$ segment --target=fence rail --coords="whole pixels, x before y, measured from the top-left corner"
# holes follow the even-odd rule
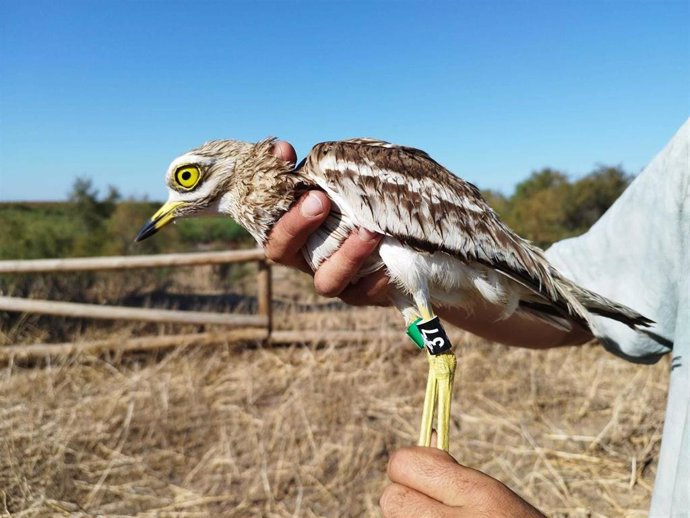
[[[33,313],[80,318],[141,321],[145,322],[220,325],[239,327],[267,327],[269,320],[267,315],[248,315],[161,309],[130,307],[53,301],[0,296],[0,310],[27,313]]]
[[[188,266],[236,263],[266,260],[263,250],[258,248],[247,250],[211,252],[166,254],[98,257],[55,259],[16,260],[8,260],[0,261],[0,273],[10,274],[70,272],[79,271],[99,271]]]
[[[224,314],[220,313],[117,306],[68,302],[0,296],[0,311],[54,315],[71,317],[137,321],[225,326],[234,330],[230,336],[240,339],[265,339],[271,335],[272,313],[271,305],[272,295],[271,267],[262,249],[193,253],[58,259],[18,260],[0,261],[0,274],[56,273],[63,272],[128,270],[132,269],[174,267],[257,262],[257,315]],[[68,349],[65,344],[52,350],[50,345],[36,343],[36,347],[16,345],[0,347],[0,357],[9,351],[16,351],[25,346],[27,352],[54,354]],[[150,336],[151,343],[165,342]],[[107,348],[103,340],[97,348]]]
[[[37,358],[87,352],[96,353],[107,351],[139,351],[191,345],[198,346],[212,346],[243,343],[300,344],[344,345],[368,342],[372,340],[394,341],[403,339],[403,333],[385,330],[377,332],[365,331],[308,331],[274,330],[270,334],[266,328],[240,328],[232,330],[171,335],[164,335],[130,338],[117,338],[73,343],[33,344],[12,345],[0,347],[0,360]],[[452,341],[458,343],[466,337],[463,331],[453,330],[448,333]]]

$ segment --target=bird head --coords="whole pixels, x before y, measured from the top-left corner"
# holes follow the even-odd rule
[[[137,235],[135,241],[146,239],[177,218],[190,217],[199,215],[228,214],[253,234],[254,218],[247,211],[246,196],[258,188],[270,188],[270,182],[266,183],[266,178],[291,169],[290,164],[277,158],[271,153],[276,139],[265,139],[255,144],[231,140],[220,140],[210,141],[176,158],[169,166],[166,175],[166,183],[169,193],[167,201],[141,229]]]

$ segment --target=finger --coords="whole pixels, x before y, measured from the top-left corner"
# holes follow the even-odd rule
[[[349,285],[340,293],[339,297],[345,302],[351,305],[358,306],[371,305],[388,306],[391,304],[389,296],[390,290],[390,277],[385,269],[382,269],[364,277],[355,283]]]
[[[452,509],[433,499],[413,489],[399,484],[394,483],[385,488],[380,500],[380,505],[384,518],[449,518],[453,516]]]
[[[273,154],[280,159],[290,163],[295,164],[296,162],[296,153],[294,147],[289,143],[285,141],[276,141],[273,148]]]
[[[298,203],[281,217],[270,232],[265,248],[266,255],[270,259],[281,264],[296,267],[304,271],[312,272],[302,255],[300,250],[305,244],[310,236],[327,217],[330,209],[330,201],[326,195],[319,191],[311,191],[301,197]]]
[[[354,232],[341,244],[340,248],[319,267],[315,274],[314,283],[317,292],[324,296],[331,297],[339,295],[348,285],[357,273],[364,262],[377,247],[382,236],[361,228]]]
[[[409,487],[449,506],[467,506],[484,499],[489,495],[500,492],[501,486],[499,482],[476,470],[460,465],[447,453],[434,448],[412,447],[399,449],[391,457],[388,467],[388,474],[391,481]]]

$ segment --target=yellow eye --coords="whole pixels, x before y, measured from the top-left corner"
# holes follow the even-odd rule
[[[190,190],[194,188],[199,181],[200,177],[200,173],[199,169],[195,166],[184,166],[177,169],[175,173],[175,180],[178,185],[182,188],[186,190]]]

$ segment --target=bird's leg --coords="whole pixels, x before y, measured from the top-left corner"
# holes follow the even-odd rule
[[[437,399],[437,447],[444,451],[449,451],[449,439],[450,417],[452,394],[452,388],[457,361],[455,354],[449,350],[438,355],[428,354],[429,359],[430,369],[429,378],[433,375],[437,385],[436,391]],[[423,445],[430,446],[430,437]],[[420,434],[420,442],[422,438],[423,430]]]
[[[454,353],[450,350],[451,344],[444,329],[438,317],[434,316],[425,293],[414,296],[417,308],[421,317],[408,326],[408,334],[418,346],[426,348],[429,365],[429,370],[418,444],[422,446],[431,446],[434,409],[437,405],[437,447],[445,451],[449,449],[450,408],[452,396],[452,386],[457,362]]]
[[[433,369],[431,361],[431,355],[427,353],[429,358],[429,368],[421,421],[420,428],[420,433],[418,445],[429,447],[431,444],[431,438],[433,426],[433,419],[434,409],[438,396],[438,385],[437,380],[433,373]]]

